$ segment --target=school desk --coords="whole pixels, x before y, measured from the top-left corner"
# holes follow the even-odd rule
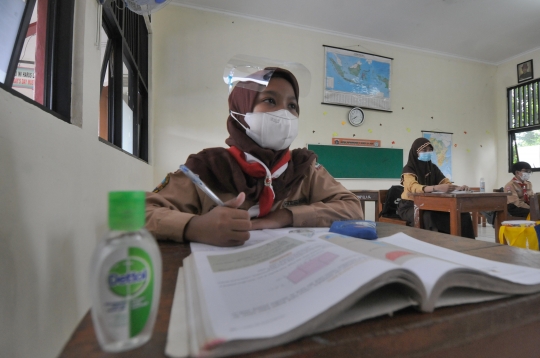
[[[410,308],[395,313],[392,317],[386,316],[380,317],[311,336],[277,347],[240,356],[248,358],[293,357],[311,358],[378,357],[537,357],[540,350],[538,335],[540,331],[540,294],[513,297],[482,303],[440,308],[431,313],[422,313]],[[90,313],[85,315],[62,351],[59,357],[165,357],[164,352],[178,268],[182,263],[182,259],[190,254],[189,245],[167,242],[159,244],[163,261],[163,278],[161,298],[157,320],[151,340],[143,346],[133,350],[116,354],[105,353],[100,350],[95,335]],[[532,267],[540,268],[540,255],[536,252],[499,244],[465,238],[387,223],[376,223],[379,237],[389,236],[399,231],[423,241],[479,257]]]
[[[498,242],[498,234],[501,223],[506,220],[507,214],[507,197],[510,193],[490,193],[470,192],[468,193],[417,193],[413,194],[415,207],[414,216],[414,223],[416,228],[421,228],[423,223],[422,212],[425,210],[450,212],[450,234],[460,236],[461,234],[461,213],[469,212],[492,211],[497,211],[495,222],[495,242]],[[474,221],[472,225],[478,225]]]

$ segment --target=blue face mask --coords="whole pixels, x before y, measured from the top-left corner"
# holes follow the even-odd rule
[[[418,159],[421,161],[426,161],[424,162],[430,161],[432,156],[432,152],[420,152],[419,155]]]

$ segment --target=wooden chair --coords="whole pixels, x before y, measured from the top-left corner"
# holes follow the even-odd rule
[[[530,220],[533,221],[540,221],[540,193],[536,193],[529,199],[530,205]]]
[[[379,198],[378,202],[378,206],[377,210],[379,214],[382,212],[384,202],[386,201],[387,193],[388,195],[388,190],[378,190],[378,198]],[[389,218],[381,216],[377,218],[379,222],[385,222],[399,225],[403,225],[406,226],[407,222],[398,218]]]
[[[378,206],[379,199],[377,190],[365,190],[355,189],[350,191],[357,196],[360,201],[361,207],[364,214],[364,219],[366,216],[365,203],[366,201],[370,201],[374,202],[374,212],[375,218],[374,216],[374,221],[378,222],[378,216],[379,212],[378,210],[377,212],[379,204]]]

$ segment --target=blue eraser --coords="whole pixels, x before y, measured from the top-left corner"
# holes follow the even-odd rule
[[[349,236],[362,239],[372,240],[377,239],[376,224],[374,221],[362,220],[350,220],[346,221],[337,221],[333,222],[329,230],[331,232]]]

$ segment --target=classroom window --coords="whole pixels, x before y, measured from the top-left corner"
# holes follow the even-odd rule
[[[71,110],[71,76],[74,0],[2,0],[0,4],[0,32],[2,36],[0,43],[0,83],[2,88],[22,97],[31,102],[55,113],[63,120],[70,122]]]
[[[101,60],[100,114],[98,136],[102,139],[143,160],[148,162],[148,32],[144,17],[134,13],[124,6],[123,1],[117,0],[103,4],[103,26],[101,36]]]
[[[507,89],[508,104],[508,124],[509,146],[509,173],[513,164],[519,161],[524,161],[529,163],[534,171],[540,171],[540,120],[539,115],[540,91],[540,79],[539,79]]]

